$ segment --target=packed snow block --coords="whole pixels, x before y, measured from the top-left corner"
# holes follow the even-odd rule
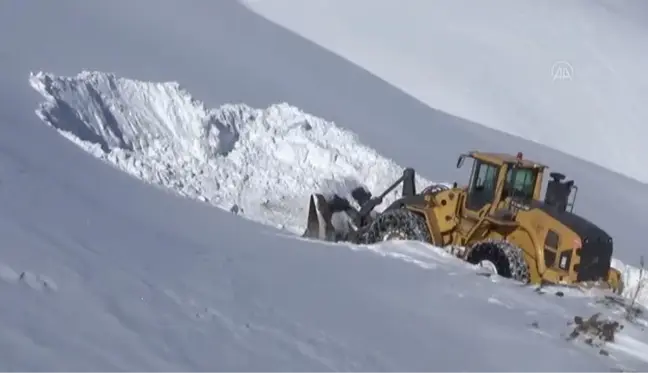
[[[42,120],[58,130],[64,136],[94,155],[144,181],[168,188],[184,196],[211,203],[228,211],[235,205],[238,215],[298,234],[303,230],[309,195],[314,192],[351,198],[351,192],[359,187],[368,190],[383,190],[403,168],[362,143],[355,134],[321,118],[310,115],[286,103],[279,103],[264,109],[256,109],[244,104],[225,104],[211,110],[175,82],[148,82],[120,77],[109,73],[85,71],[71,77],[62,77],[42,72],[30,75],[30,85],[45,98],[36,112]],[[383,208],[397,197],[396,192],[384,199]],[[431,183],[419,177],[421,187]]]

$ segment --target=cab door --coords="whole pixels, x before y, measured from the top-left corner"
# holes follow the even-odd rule
[[[468,187],[461,222],[459,228],[463,237],[467,237],[478,223],[484,215],[488,214],[496,194],[498,176],[500,168],[498,165],[492,164],[479,160],[475,160]],[[476,231],[473,233],[479,236],[480,232]]]

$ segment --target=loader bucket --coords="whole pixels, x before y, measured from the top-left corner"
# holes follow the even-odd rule
[[[319,194],[312,194],[310,198],[308,211],[307,224],[305,231],[302,235],[302,237],[322,240],[327,241],[335,241],[335,230],[331,221],[332,213],[328,203],[323,195]]]
[[[357,220],[359,212],[351,206],[349,200],[338,195],[334,195],[328,200],[321,194],[316,193],[310,196],[306,229],[302,237],[336,242],[354,240],[356,237],[355,233],[356,227],[353,222]],[[356,192],[354,197],[359,197]]]

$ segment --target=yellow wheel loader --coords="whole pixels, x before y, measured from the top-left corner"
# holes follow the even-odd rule
[[[451,187],[436,185],[417,193],[415,189],[415,171],[410,168],[405,169],[402,176],[380,195],[375,196],[361,187],[350,193],[360,207],[355,209],[348,200],[337,196],[327,200],[322,194],[313,194],[310,198],[307,227],[302,236],[329,241],[348,241],[360,244],[369,244],[392,239],[423,241],[445,249],[462,259],[490,270],[499,275],[525,283],[594,286],[610,288],[619,294],[623,289],[621,272],[611,267],[613,240],[603,229],[573,212],[577,189],[573,181],[565,181],[565,175],[551,171],[544,199],[541,199],[541,190],[548,167],[523,157],[521,153],[515,155],[472,151],[459,156],[457,167],[461,168],[467,158],[473,161],[468,185],[459,188],[456,183]],[[402,183],[402,196],[380,213],[374,211],[388,193],[396,188]]]

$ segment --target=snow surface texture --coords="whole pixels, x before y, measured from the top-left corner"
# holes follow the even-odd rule
[[[44,271],[26,271],[5,263],[1,268],[8,298],[27,306],[3,311],[4,347],[6,365],[25,369],[98,370],[297,370],[392,371],[396,370],[509,371],[533,370],[558,371],[594,371],[648,368],[648,342],[641,317],[636,323],[623,323],[624,309],[594,292],[547,288],[543,294],[502,278],[485,276],[474,267],[428,245],[414,242],[391,242],[370,246],[318,243],[262,229],[228,212],[212,209],[142,186],[135,179],[121,180],[97,164],[66,164],[67,176],[93,180],[87,187],[67,179],[43,193],[40,179],[49,180],[61,170],[34,172],[13,150],[3,168],[13,176],[2,190],[4,215],[0,215],[0,232],[8,239],[27,233],[32,246],[42,247],[40,262],[49,264]],[[83,73],[72,79],[43,74],[32,75],[31,83],[47,100],[36,113],[68,138],[107,162],[136,158],[126,170],[150,182],[173,188],[181,175],[176,162],[187,168],[211,158],[228,158],[260,135],[307,123],[325,133],[335,130],[333,124],[302,114],[294,121],[295,109],[286,105],[274,107],[276,117],[288,122],[251,120],[222,123],[226,133],[238,133],[238,139],[225,155],[215,152],[217,145],[204,146],[202,132],[176,118],[197,118],[193,125],[202,129],[209,112],[172,84],[143,83],[99,73]],[[596,311],[625,325],[614,343],[591,346],[586,343],[587,335],[568,341],[574,316],[588,317]],[[65,219],[40,212],[51,204],[66,206]],[[57,325],[66,324],[75,338],[61,340]],[[154,133],[161,146],[149,148],[150,138],[125,135]],[[31,210],[21,208],[21,192],[34,199]],[[102,81],[106,87],[140,87],[130,91],[96,89]],[[164,171],[168,178],[156,178],[158,171],[132,171],[132,167]],[[196,198],[209,188],[184,191]],[[252,164],[234,163],[229,171],[240,172],[235,166],[252,168]],[[399,168],[375,155],[376,164]],[[336,146],[352,146],[371,152],[354,141]],[[79,218],[87,220],[82,230],[73,226]],[[470,352],[470,359],[457,352],[457,345]],[[105,100],[122,95],[130,97],[128,101]],[[71,203],[71,196],[85,196],[81,203]],[[255,118],[268,113],[249,109]],[[47,316],[35,311],[48,307]],[[328,143],[321,139],[322,148],[331,149]],[[566,293],[562,297],[554,295],[558,289]],[[23,282],[32,293],[23,293]]]
[[[175,82],[159,83],[137,81],[99,72],[83,72],[74,77],[60,77],[40,72],[31,76],[30,83],[46,100],[37,111],[38,116],[69,139],[94,155],[147,182],[164,187],[185,196],[205,201],[258,222],[301,234],[305,227],[309,193],[315,192],[336,193],[347,197],[352,187],[363,184],[372,191],[381,191],[400,175],[402,168],[359,142],[356,136],[323,119],[314,117],[286,104],[272,106],[265,110],[254,109],[242,104],[224,106],[215,110],[208,110]],[[637,289],[648,277],[637,268],[615,259],[614,266],[622,271],[626,285],[624,296],[634,298],[640,304],[648,306],[648,283]],[[382,206],[390,203],[400,193],[397,188]],[[419,178],[419,188],[433,183],[428,180]]]
[[[486,126],[547,145],[648,183],[648,169],[644,166],[648,155],[646,146],[648,113],[648,78],[644,69],[648,63],[648,44],[645,36],[648,32],[648,5],[642,0],[578,0],[558,4],[525,0],[498,0],[494,2],[410,0],[406,2],[363,0],[350,2],[345,0],[242,0],[250,9],[349,60],[424,102],[431,107]]]
[[[453,168],[458,153],[473,148],[519,150],[558,166],[582,185],[577,209],[612,231],[620,247],[617,253],[630,263],[644,250],[642,233],[648,218],[648,195],[645,186],[546,147],[488,129],[432,109],[345,60],[246,10],[235,1],[191,2],[168,0],[141,0],[137,2],[59,0],[55,2],[0,1],[0,85],[0,289],[4,297],[0,311],[0,367],[4,370],[185,371],[189,370],[318,371],[324,370],[389,371],[607,371],[611,368],[646,371],[646,334],[631,324],[620,333],[607,358],[579,341],[566,342],[563,337],[571,328],[565,324],[576,315],[586,317],[603,307],[587,294],[582,298],[535,294],[510,283],[475,276],[474,269],[424,247],[383,245],[371,248],[334,246],[280,237],[230,213],[152,188],[92,157],[46,127],[33,112],[43,98],[25,83],[30,71],[46,70],[69,76],[88,68],[151,81],[178,80],[211,108],[233,100],[261,108],[283,101],[348,127],[379,152],[445,181],[465,174]],[[380,254],[403,261],[380,258],[363,250],[374,249]],[[600,198],[611,190],[622,190],[611,199]],[[385,23],[396,32],[405,25]],[[472,351],[468,358],[457,350]],[[362,21],[371,22],[371,12]]]
[[[303,112],[286,104],[274,105],[264,110],[255,109],[243,104],[229,104],[210,111],[175,82],[154,83],[132,80],[98,72],[83,72],[74,77],[61,77],[40,73],[31,76],[31,85],[47,99],[37,113],[42,119],[88,151],[140,179],[169,188],[185,196],[202,200],[254,220],[300,234],[305,228],[310,193],[337,194],[351,198],[350,191],[361,184],[374,193],[380,193],[402,174],[402,168],[359,142],[355,135],[331,123]],[[398,187],[386,198],[381,207],[390,203],[401,193]],[[417,181],[419,189],[433,183],[419,177]]]

